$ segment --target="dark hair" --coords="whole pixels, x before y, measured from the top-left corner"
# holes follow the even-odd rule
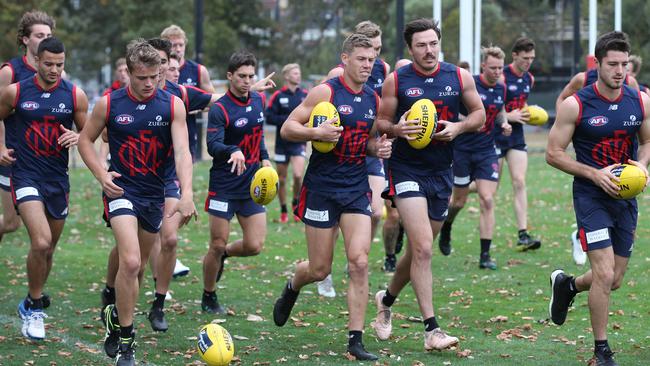
[[[441,32],[439,27],[438,22],[428,18],[421,18],[412,21],[406,24],[403,34],[405,40],[408,47],[411,48],[412,39],[414,33],[423,32],[432,29],[436,32],[439,40],[441,39]]]
[[[49,26],[52,31],[55,29],[55,20],[46,13],[41,11],[33,11],[24,13],[20,20],[18,25],[17,38],[17,44],[20,46],[25,46],[21,39],[24,37],[30,37],[32,30],[32,26],[35,25],[40,24]]]
[[[618,31],[611,31],[600,36],[597,41],[595,47],[594,54],[599,63],[600,63],[605,56],[606,56],[608,51],[616,51],[625,52],[629,53],[631,48],[626,34],[622,32]]]
[[[513,45],[511,51],[512,53],[527,52],[533,51],[535,48],[535,43],[532,39],[525,37],[521,37],[516,40]]]
[[[172,48],[171,42],[167,39],[160,38],[156,37],[157,38],[152,38],[146,41],[149,44],[157,50],[162,51],[167,55],[167,59],[169,59],[172,51],[171,52]]]
[[[181,60],[181,56],[176,52],[171,52],[170,55],[169,60],[173,59],[179,62],[179,64]]]
[[[250,52],[246,50],[241,50],[232,54],[230,58],[227,70],[228,72],[233,73],[237,70],[242,66],[251,66],[256,67],[257,61],[255,56]]]
[[[37,54],[39,57],[45,51],[55,54],[59,54],[65,52],[65,48],[63,43],[55,37],[50,37],[42,40],[39,44]]]

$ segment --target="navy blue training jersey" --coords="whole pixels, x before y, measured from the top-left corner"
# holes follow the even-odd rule
[[[576,155],[576,161],[598,169],[617,163],[626,163],[628,159],[636,160],[638,141],[637,134],[644,119],[645,113],[640,92],[628,86],[623,86],[619,98],[610,101],[599,93],[595,83],[582,89],[574,95],[580,106],[580,110],[572,140]],[[590,180],[575,176],[574,183],[574,193],[594,197],[610,197]]]
[[[268,153],[265,146],[263,130],[265,101],[263,95],[256,92],[251,92],[246,100],[239,99],[229,91],[210,108],[207,132],[207,150],[214,159],[210,173],[211,188],[218,196],[236,199],[250,198],[250,183],[262,160],[268,159]],[[237,176],[235,171],[231,173],[232,164],[227,162],[231,154],[237,150],[241,151],[245,158],[246,169],[242,175]]]
[[[34,76],[38,71],[28,64],[26,56],[22,56],[20,57],[15,57],[0,66],[0,69],[4,67],[9,67],[12,71],[12,78],[11,83],[15,83]],[[14,130],[16,123],[12,123],[13,115],[12,113],[5,121],[6,128],[5,133],[6,146],[10,148],[14,148],[14,142],[16,139],[16,134]]]
[[[153,95],[145,100],[139,101],[130,92],[130,88],[126,87],[113,92],[107,96],[108,100],[108,112],[106,118],[109,148],[111,156],[111,165],[110,170],[121,174],[120,178],[115,178],[114,182],[132,195],[145,198],[164,200],[164,183],[165,163],[172,147],[171,126],[174,114],[174,96],[166,91],[156,89]]]
[[[584,72],[584,78],[583,87],[585,87],[597,82],[598,78],[598,70],[596,69],[590,69]],[[629,75],[626,75],[626,76],[623,82],[625,85],[629,85]]]
[[[474,75],[474,79],[478,93],[485,109],[486,117],[485,123],[479,132],[467,132],[457,136],[454,142],[454,149],[465,151],[473,151],[490,150],[494,149],[495,137],[495,124],[497,116],[504,106],[505,100],[505,85],[499,82],[494,85],[490,85],[479,75]],[[464,105],[461,103],[461,114],[466,115],[468,113]]]
[[[370,132],[374,123],[379,105],[379,97],[366,83],[358,94],[347,86],[342,76],[330,79],[325,82],[331,89],[330,101],[338,110],[341,126],[343,130],[335,147],[330,153],[322,153],[313,149],[304,180],[304,185],[309,189],[327,192],[356,191],[369,191],[367,168],[365,162],[367,145]]]
[[[504,68],[503,73],[506,86],[506,98],[505,111],[509,112],[516,109],[520,109],[526,106],[529,95],[534,83],[533,75],[529,72],[526,72],[521,75],[517,74],[512,64],[509,64]],[[511,136],[523,135],[523,124],[519,123],[512,123],[512,132]],[[502,132],[500,125],[495,127],[495,134],[501,134]]]
[[[13,170],[14,177],[35,179],[43,181],[63,181],[68,179],[68,149],[61,146],[57,141],[62,132],[60,125],[72,130],[76,105],[76,87],[71,83],[65,80],[59,80],[50,90],[44,90],[37,84],[36,75],[18,82],[16,101],[12,120],[4,122],[15,124],[11,127],[16,133],[17,138],[14,142],[16,160]]]
[[[274,92],[269,100],[268,106],[266,110],[266,119],[269,124],[277,126],[276,140],[276,144],[286,144],[287,142],[280,137],[280,130],[290,113],[304,100],[307,94],[307,90],[302,88],[296,88],[296,91],[291,91],[288,87],[284,86],[282,88]]]
[[[184,86],[200,87],[201,83],[200,64],[188,59],[185,59],[183,65],[180,66],[178,83]],[[190,146],[190,150],[193,156],[195,156],[197,147],[197,131],[196,114],[188,114],[187,119],[188,133]]]
[[[463,87],[459,68],[452,64],[439,62],[438,68],[430,75],[423,74],[416,70],[412,64],[404,66],[394,72],[398,106],[394,120],[397,121],[418,99],[429,98],[436,106],[438,119],[457,123],[459,119],[460,108],[462,104],[462,91]],[[407,170],[419,175],[425,176],[433,173],[450,169],[453,157],[452,144],[435,140],[423,149],[415,149],[410,146],[406,139],[398,138],[394,141],[392,155],[389,161],[390,169]],[[443,128],[439,124],[439,129]]]
[[[371,74],[365,84],[369,86],[381,97],[383,83],[387,76],[387,67],[384,61],[378,58],[376,58],[371,71]]]

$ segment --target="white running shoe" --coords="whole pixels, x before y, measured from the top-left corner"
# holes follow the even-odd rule
[[[165,300],[168,301],[172,299],[172,296],[170,292],[169,291],[166,293]]]
[[[330,298],[332,298],[336,297],[336,293],[334,287],[333,288],[332,275],[330,274],[322,281],[318,282],[318,291],[319,295]]]
[[[425,331],[424,343],[424,347],[426,351],[436,350],[439,351],[447,349],[458,344],[459,341],[457,337],[450,336],[443,331],[439,327],[429,332]]]
[[[579,240],[578,239],[578,231],[576,230],[571,234],[571,238],[573,250],[573,258],[575,263],[580,266],[585,264],[586,262],[587,256],[585,252],[582,248],[582,246]]]
[[[386,290],[381,290],[376,293],[375,298],[377,309],[377,314],[376,319],[369,325],[374,329],[377,336],[380,340],[385,340],[389,339],[392,332],[392,324],[391,317],[392,315],[391,308],[386,306],[381,302],[385,294]]]
[[[181,260],[176,259],[173,275],[174,278],[181,277],[188,275],[190,271],[190,268],[182,264]]]
[[[28,338],[37,340],[41,340],[45,338],[45,327],[43,319],[48,317],[42,310],[28,310],[26,315],[23,319],[22,332],[23,336]]]

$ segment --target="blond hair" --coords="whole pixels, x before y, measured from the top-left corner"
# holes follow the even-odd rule
[[[363,35],[371,39],[378,37],[382,35],[381,28],[376,24],[371,21],[367,20],[359,23],[355,26],[355,32]]]
[[[161,57],[157,50],[144,39],[137,39],[130,42],[127,47],[126,58],[126,62],[128,69],[132,72],[137,64],[143,65],[146,67],[153,67],[161,65]]]
[[[295,69],[300,69],[300,68],[299,64],[295,63],[291,63],[284,65],[284,66],[281,71],[282,75],[285,76],[292,70]]]
[[[362,34],[357,33],[353,33],[346,38],[343,43],[342,48],[342,53],[351,54],[355,48],[359,47],[364,48],[373,48],[371,40],[366,36]]]
[[[630,55],[628,60],[629,62],[632,66],[631,70],[634,75],[638,74],[640,72],[642,64],[642,59],[640,56],[636,55]]]
[[[180,27],[174,24],[173,24],[163,29],[163,30],[160,35],[161,38],[169,39],[171,38],[178,37],[183,38],[187,43],[187,37],[185,31]]]
[[[499,59],[504,59],[505,57],[505,53],[500,47],[491,45],[491,46],[481,48],[481,58],[482,62],[486,62],[488,57],[493,57]]]

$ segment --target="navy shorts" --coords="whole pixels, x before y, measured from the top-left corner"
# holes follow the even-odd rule
[[[458,150],[454,150],[453,166],[454,186],[461,187],[465,187],[469,186],[470,182],[479,179],[493,181],[497,182],[499,178],[498,167],[498,156],[495,149],[489,149],[491,150],[475,151],[471,152]]]
[[[205,211],[214,216],[230,221],[235,214],[247,217],[257,214],[266,212],[266,208],[263,206],[256,203],[250,198],[238,199],[234,198],[220,197],[219,198],[215,192],[209,192],[205,204]]]
[[[309,189],[303,185],[301,190],[299,203],[294,212],[295,215],[301,219],[303,223],[310,226],[320,228],[331,228],[338,224],[341,215],[346,213],[353,214],[362,214],[370,216],[372,212],[371,207],[371,192],[363,191],[322,192]]]
[[[35,201],[41,201],[50,217],[58,220],[62,220],[66,218],[68,214],[68,202],[70,186],[68,181],[41,181],[36,179],[26,178],[18,178],[14,176],[12,179],[12,195],[16,209],[22,202]]]
[[[288,164],[291,157],[294,156],[298,156],[305,157],[306,143],[293,143],[284,141],[282,142],[276,141],[274,160],[276,163],[283,164]]]
[[[388,180],[389,184],[386,191],[382,194],[383,198],[393,200],[396,198],[425,197],[427,201],[429,219],[435,221],[444,221],[448,213],[449,199],[451,195],[452,187],[452,169],[443,171],[427,176],[423,176],[400,170],[388,169]]]
[[[495,139],[496,149],[499,158],[505,157],[508,151],[512,149],[517,150],[523,151],[527,151],[527,145],[526,145],[523,127],[519,128],[515,126],[518,123],[513,123],[513,127],[512,132],[510,136],[505,136],[501,134],[497,135]]]
[[[165,198],[172,198],[179,199],[180,201],[181,196],[181,192],[179,182],[177,179],[166,179],[165,182]]]
[[[3,191],[11,192],[11,184],[12,166],[4,166],[0,165],[0,189],[5,190]]]
[[[366,159],[366,167],[368,171],[368,175],[378,176],[383,178],[385,175],[383,164],[380,158],[367,156]]]
[[[574,197],[574,206],[578,228],[580,242],[584,251],[600,249],[612,246],[615,254],[622,257],[630,257],[632,253],[638,214],[638,207],[635,199],[627,200],[619,200],[611,198]]]
[[[116,198],[110,198],[103,193],[104,213],[103,217],[110,228],[110,219],[117,216],[127,215],[136,216],[139,226],[146,231],[152,233],[158,233],[162,224],[164,204],[164,197],[157,199],[150,199],[136,198],[125,191],[123,196]]]

